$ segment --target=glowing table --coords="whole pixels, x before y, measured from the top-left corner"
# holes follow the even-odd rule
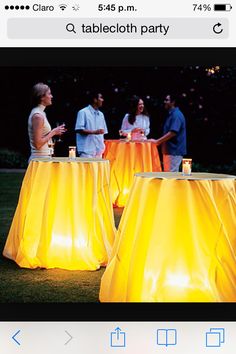
[[[24,178],[17,207],[3,253],[7,257],[13,260],[21,267],[32,268],[40,267],[47,268],[61,268],[71,270],[95,270],[106,264],[113,243],[115,231],[112,204],[109,189],[110,168],[109,161],[100,159],[85,159],[79,158],[72,160],[65,158],[54,158],[52,159],[35,159],[30,162]]]
[[[178,173],[141,173],[136,174],[127,204],[124,210],[110,260],[101,282],[100,300],[105,302],[109,301],[160,302],[205,302],[236,301],[236,176],[193,173],[192,176],[184,177]]]
[[[105,143],[106,148],[103,156],[111,162],[111,180],[110,184],[113,204],[119,207],[125,206],[128,198],[129,193],[133,180],[134,174],[138,172],[150,172],[161,171],[161,166],[158,152],[156,144],[149,140],[143,141],[133,141],[127,142],[124,140],[106,140]]]

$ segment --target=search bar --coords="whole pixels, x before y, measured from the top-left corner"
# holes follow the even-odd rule
[[[68,18],[47,18],[43,19],[33,18],[12,18],[8,20],[7,27],[8,38],[13,39],[82,39],[90,40],[93,39],[224,39],[229,37],[229,21],[225,18],[170,18],[78,18],[74,19]]]

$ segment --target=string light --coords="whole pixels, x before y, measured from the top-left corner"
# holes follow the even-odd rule
[[[215,74],[220,71],[220,66],[214,66],[210,68],[208,68],[206,69],[207,75],[210,76]]]

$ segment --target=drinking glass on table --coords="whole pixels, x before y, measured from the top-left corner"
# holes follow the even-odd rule
[[[147,140],[146,136],[145,135],[145,131],[142,129],[140,132],[140,140],[142,141]]]
[[[48,142],[49,152],[50,158],[52,158],[54,154],[54,149],[55,143],[54,139],[51,138]]]
[[[119,133],[120,139],[125,138],[127,136],[127,132],[126,134],[123,130],[119,130]]]

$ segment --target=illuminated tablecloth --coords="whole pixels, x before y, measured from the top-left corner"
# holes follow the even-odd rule
[[[134,174],[138,172],[156,172],[161,171],[161,166],[158,152],[156,144],[148,140],[144,141],[133,141],[127,142],[124,140],[106,140],[105,143],[106,148],[103,156],[111,162],[111,182],[110,184],[113,204],[119,207],[125,206],[133,180]]]
[[[108,257],[114,238],[115,229],[111,198],[110,199],[109,182],[110,172],[109,161],[100,159],[82,159],[70,160],[66,158],[32,160],[29,165],[24,178],[17,207],[7,240],[3,254],[16,262],[19,266],[29,268],[43,267],[48,268],[60,268],[72,270],[95,270],[107,263]]]
[[[235,176],[194,173],[189,177],[184,177],[177,173],[145,173],[136,175],[134,181],[126,207],[122,216],[116,240],[113,249],[111,259],[103,276],[101,284],[100,295],[100,301],[168,302],[197,301],[211,302],[226,301],[236,301],[236,185]]]

